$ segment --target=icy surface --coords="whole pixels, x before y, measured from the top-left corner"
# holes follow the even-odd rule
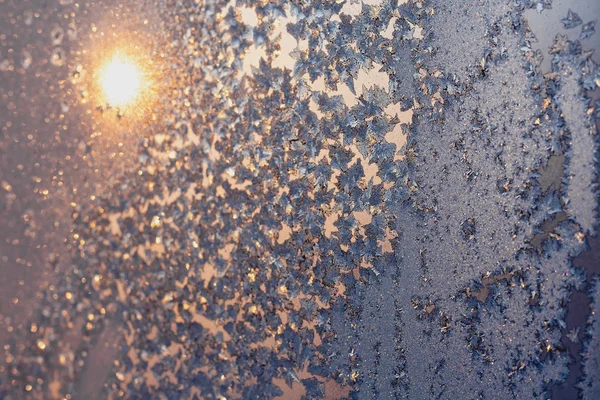
[[[4,363],[0,365],[0,398],[307,398],[423,399],[550,398],[554,387],[567,379],[571,359],[563,344],[566,307],[572,293],[590,284],[572,265],[597,227],[597,110],[591,98],[600,85],[599,68],[579,42],[557,34],[548,54],[531,48],[536,39],[523,15],[526,9],[544,12],[550,1],[333,1],[285,2],[165,0],[136,4],[53,1],[50,11],[29,2],[0,2],[0,23],[16,33],[0,36],[1,160],[2,268],[8,268],[6,283],[21,281],[3,295],[0,307]],[[146,69],[151,83],[141,103],[118,111],[100,102],[93,74],[104,58],[125,45]],[[586,350],[579,394],[592,399],[598,384],[598,284],[594,284],[594,311],[584,327]],[[580,40],[597,40],[593,23],[569,10],[562,21],[565,28],[581,30]],[[551,72],[541,73],[542,57],[551,57]]]
[[[599,280],[595,279],[592,285],[592,289],[590,293],[593,299],[592,308],[592,315],[589,321],[589,336],[584,353],[584,364],[585,380],[580,384],[582,391],[583,399],[594,399],[600,397],[600,339],[600,322],[598,319],[598,314],[600,311],[600,287]]]

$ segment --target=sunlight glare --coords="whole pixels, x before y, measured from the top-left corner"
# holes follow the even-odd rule
[[[139,94],[142,84],[142,77],[138,68],[134,62],[130,60],[115,57],[102,70],[100,76],[100,83],[108,104],[115,107],[122,107],[132,102]]]

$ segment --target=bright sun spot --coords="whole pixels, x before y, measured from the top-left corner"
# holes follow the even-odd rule
[[[100,77],[100,83],[108,104],[115,107],[122,107],[133,101],[139,94],[142,84],[142,76],[135,63],[128,59],[120,58],[116,57],[111,61],[101,70]]]

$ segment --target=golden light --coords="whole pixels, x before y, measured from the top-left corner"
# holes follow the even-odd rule
[[[113,107],[120,108],[133,103],[140,94],[143,84],[143,76],[139,68],[131,59],[115,56],[110,62],[105,65],[100,72],[100,85],[103,91],[107,103]]]

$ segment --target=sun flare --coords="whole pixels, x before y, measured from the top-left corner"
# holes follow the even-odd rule
[[[123,107],[131,103],[139,96],[143,81],[142,75],[136,64],[130,59],[115,57],[100,71],[100,84],[107,102],[110,106],[117,107]]]

